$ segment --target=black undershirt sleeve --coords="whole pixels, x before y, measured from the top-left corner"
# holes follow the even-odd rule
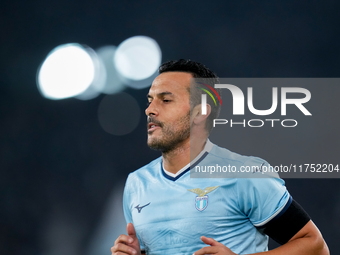
[[[270,237],[281,245],[286,243],[297,233],[309,222],[310,218],[308,214],[304,210],[294,199],[290,205],[284,213],[278,217],[273,219],[263,226],[258,228]]]

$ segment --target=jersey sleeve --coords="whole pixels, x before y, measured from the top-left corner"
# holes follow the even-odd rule
[[[129,223],[133,223],[135,225],[133,221],[132,214],[132,212],[131,214],[133,208],[131,200],[133,193],[131,189],[130,190],[131,184],[131,183],[128,177],[125,185],[123,196],[123,210],[125,219],[127,224]],[[144,245],[139,236],[137,232],[137,237],[139,241],[141,250],[145,250],[145,249]],[[136,227],[135,228],[136,230]]]
[[[271,221],[260,228],[263,232],[269,236],[274,240],[280,244],[285,244],[297,233],[310,221],[310,217],[298,203],[294,199],[288,208],[285,212],[278,216],[277,216]]]
[[[127,179],[126,184],[124,189],[123,198],[123,206],[124,216],[127,224],[131,222],[132,224],[132,218],[131,211],[129,207],[130,201],[130,193],[128,189],[128,181]]]
[[[288,208],[292,200],[291,197],[286,188],[283,180],[277,177],[265,177],[261,171],[254,174],[254,178],[239,178],[238,181],[237,189],[239,205],[242,212],[247,216],[254,226],[258,228],[263,226]],[[260,170],[264,166],[270,167],[266,161],[256,158],[254,158],[246,163],[248,165],[254,166],[258,165]]]

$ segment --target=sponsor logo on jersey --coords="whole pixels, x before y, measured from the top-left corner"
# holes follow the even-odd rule
[[[149,202],[149,203],[142,206],[139,206],[139,203],[138,205],[133,208],[136,208],[138,211],[139,214],[143,208],[149,205],[150,205],[151,202]]]
[[[218,188],[220,186],[214,186],[212,187],[208,187],[203,190],[201,190],[200,188],[190,189],[187,190],[194,193],[198,195],[195,198],[195,207],[198,211],[202,211],[206,209],[208,205],[208,198],[209,198],[207,194]]]

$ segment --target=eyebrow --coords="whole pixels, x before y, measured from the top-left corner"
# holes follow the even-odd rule
[[[173,93],[166,91],[164,92],[158,93],[157,96],[163,96],[167,95],[174,96]],[[150,98],[154,98],[149,94],[147,94],[147,98],[149,99]]]

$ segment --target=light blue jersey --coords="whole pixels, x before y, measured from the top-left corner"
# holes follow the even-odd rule
[[[199,239],[202,235],[213,238],[225,245],[237,254],[248,254],[266,251],[268,246],[268,237],[262,233],[259,227],[263,226],[271,220],[284,212],[291,202],[291,198],[282,179],[276,178],[190,178],[190,169],[189,164],[175,175],[164,170],[162,164],[162,156],[145,166],[130,174],[127,180],[124,192],[123,205],[126,221],[134,224],[142,248],[149,254],[192,254],[206,245]],[[215,165],[231,165],[239,167],[246,165],[260,166],[268,163],[261,159],[254,157],[242,156],[213,144],[208,140],[204,149],[196,159],[194,164]]]

